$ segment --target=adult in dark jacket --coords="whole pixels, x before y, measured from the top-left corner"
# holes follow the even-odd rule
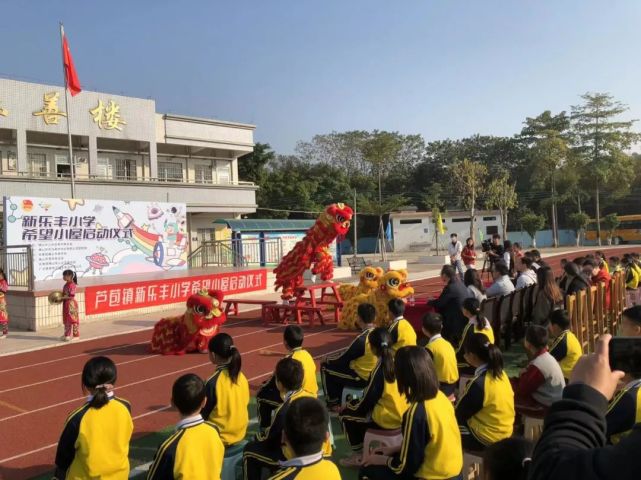
[[[623,377],[624,373],[619,371],[612,372],[609,365],[608,346],[611,336],[603,335],[597,342],[595,353],[582,357],[574,368],[570,382],[564,391],[562,400],[552,405],[545,420],[545,428],[535,450],[529,472],[528,480],[567,480],[571,479],[592,480],[639,480],[641,471],[641,424],[637,424],[630,435],[614,446],[606,446],[606,421],[605,416],[609,400],[614,394],[618,383]]]
[[[460,338],[467,321],[466,317],[462,314],[462,305],[464,300],[472,295],[464,284],[458,277],[454,268],[450,265],[444,265],[441,271],[441,279],[446,285],[438,298],[429,301],[428,304],[434,307],[443,316],[443,337],[456,344]]]
[[[566,274],[565,288],[564,293],[566,296],[571,295],[577,292],[588,288],[590,284],[583,274],[578,265],[573,262],[569,262],[564,266],[564,270]]]

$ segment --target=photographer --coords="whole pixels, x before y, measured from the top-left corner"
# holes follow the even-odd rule
[[[503,260],[503,258],[505,251],[503,244],[501,242],[501,236],[498,234],[493,234],[491,244],[489,250],[485,251],[488,257],[491,265],[493,266],[499,261]]]

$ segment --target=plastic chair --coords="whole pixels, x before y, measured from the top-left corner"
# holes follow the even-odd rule
[[[477,452],[469,452],[463,451],[463,480],[480,480],[483,476],[483,458],[481,453]]]
[[[225,449],[225,453],[221,475],[221,480],[235,480],[238,478],[242,477],[242,466],[243,450],[248,441],[242,441],[238,443],[230,446]]]
[[[376,447],[390,447],[401,446],[403,441],[402,433],[401,429],[391,430],[368,429],[365,435],[363,445],[362,463],[364,463]]]

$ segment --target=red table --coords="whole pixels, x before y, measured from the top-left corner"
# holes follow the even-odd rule
[[[412,325],[419,337],[423,336],[422,329],[422,319],[425,314],[432,312],[436,312],[436,309],[427,303],[428,299],[424,298],[425,299],[416,299],[412,306],[409,302],[406,304],[404,316]]]
[[[339,322],[343,304],[339,291],[339,284],[331,282],[317,284],[311,284],[300,287],[295,291],[295,299],[287,305],[281,304],[264,305],[262,311],[263,322],[268,323],[274,321],[287,324],[291,319],[299,324],[302,323],[302,313],[308,313],[310,326],[314,325],[315,317],[318,316],[320,322],[324,324],[323,311],[333,311],[335,323]]]

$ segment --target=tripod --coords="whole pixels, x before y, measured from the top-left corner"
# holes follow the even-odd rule
[[[483,280],[483,275],[486,274],[486,278],[487,280],[491,280],[492,263],[487,253],[484,254],[484,259],[482,268],[481,273],[481,280]]]

